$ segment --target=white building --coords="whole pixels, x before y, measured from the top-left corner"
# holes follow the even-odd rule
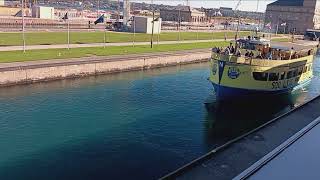
[[[145,33],[150,34],[152,33],[152,17],[151,17],[138,16],[134,17],[134,19],[132,27],[132,31],[135,27],[135,32],[141,33]],[[154,34],[158,34],[161,33],[161,25],[162,19],[160,18],[158,18],[157,21],[154,21]]]
[[[37,6],[33,6],[32,9],[32,17],[36,18],[45,19],[54,19],[54,9],[53,7]]]
[[[0,0],[0,6],[4,6],[5,4],[4,0]]]

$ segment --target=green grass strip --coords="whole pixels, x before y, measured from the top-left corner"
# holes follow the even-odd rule
[[[74,48],[69,50],[65,49],[55,49],[33,50],[29,50],[24,53],[21,51],[10,51],[0,52],[0,63],[9,62],[35,61],[38,60],[63,59],[72,58],[76,58],[92,56],[102,56],[119,55],[136,54],[158,52],[166,52],[184,50],[200,49],[209,48],[216,46],[218,47],[227,46],[230,42],[226,42],[206,42],[196,43],[174,44],[167,44],[155,45],[151,50],[150,45],[139,45],[134,47],[132,46],[112,46],[104,48],[102,47],[78,48]]]
[[[67,44],[67,32],[26,32],[25,35],[26,41],[26,45],[44,45],[63,44]],[[95,32],[70,32],[70,43],[74,44],[97,43],[103,43],[104,39],[104,32],[99,31]],[[180,40],[203,40],[220,39],[224,39],[225,32],[198,32],[181,32],[180,36]],[[22,45],[22,36],[21,32],[14,32],[12,33],[0,33],[0,46],[13,46]],[[115,43],[120,42],[132,42],[134,37],[133,33],[115,32],[107,32],[106,34],[107,42]],[[179,36],[178,32],[163,32],[159,37],[159,41],[179,41]],[[149,42],[151,38],[151,34],[136,33],[135,38],[135,42]],[[235,32],[226,32],[227,38],[235,38]],[[252,32],[239,32],[240,37],[248,36]],[[156,42],[158,39],[158,35],[154,35],[154,41]]]

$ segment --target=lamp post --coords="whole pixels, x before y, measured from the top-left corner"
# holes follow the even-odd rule
[[[155,18],[154,20],[155,13],[154,15],[154,10],[153,8],[152,17],[152,26],[151,39],[150,44],[152,49],[153,47],[153,42],[154,28],[154,22]]]
[[[26,47],[25,38],[25,29],[24,14],[24,0],[21,0],[21,8],[22,22],[22,32],[23,46],[23,51],[25,54],[26,49],[25,45]]]
[[[152,29],[151,36],[150,45],[152,49],[153,47],[153,43],[154,29],[155,14],[154,3],[153,5],[153,0],[151,0],[152,10]]]
[[[135,25],[136,27],[135,16],[132,17],[133,19],[132,23],[133,21],[133,47],[135,47],[135,35],[136,29]]]
[[[70,49],[70,23],[68,18],[67,20],[67,40],[68,46],[67,47],[69,51]]]
[[[178,14],[178,38],[179,44],[181,39],[181,33],[180,35],[181,29],[181,12],[179,7]]]
[[[160,37],[161,26],[162,20],[161,22],[159,18],[158,23],[158,32],[157,45],[159,45]]]

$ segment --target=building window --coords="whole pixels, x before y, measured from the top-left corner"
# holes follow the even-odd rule
[[[298,71],[298,75],[301,75],[303,71],[303,67],[299,67]]]
[[[298,69],[295,69],[293,72],[293,77],[296,77],[298,74]]]
[[[284,80],[285,78],[285,72],[281,72],[280,75],[280,80]]]

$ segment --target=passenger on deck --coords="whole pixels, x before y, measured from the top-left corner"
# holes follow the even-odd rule
[[[245,57],[249,57],[249,53],[248,50],[246,50]]]
[[[290,51],[289,61],[290,60],[293,58],[293,54],[296,53],[294,51],[294,47],[292,47]]]
[[[249,55],[249,57],[253,57],[254,55],[253,51],[251,51]]]
[[[234,46],[231,46],[230,52],[233,54],[235,53],[235,49]]]
[[[236,56],[240,57],[241,56],[241,52],[240,49],[237,49]]]
[[[230,49],[231,48],[227,47],[224,52],[225,52],[225,55],[230,55],[231,53]]]
[[[272,60],[272,53],[273,52],[269,51],[266,56],[268,60]]]
[[[259,59],[263,59],[263,57],[261,52],[261,50],[256,58]]]
[[[216,52],[219,53],[221,53],[221,49],[219,48],[217,48]]]
[[[312,53],[312,49],[308,50],[308,55],[309,57]]]
[[[218,48],[217,47],[213,47],[215,48],[212,48],[212,52],[218,53],[217,52]]]
[[[280,50],[276,49],[274,52],[273,57],[274,60],[279,60],[280,58]]]

